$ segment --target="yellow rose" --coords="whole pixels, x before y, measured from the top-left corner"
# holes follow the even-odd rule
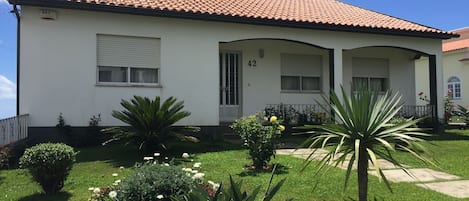
[[[282,133],[285,129],[285,126],[281,125],[280,124],[279,128]]]
[[[271,124],[272,123],[277,121],[277,117],[276,116],[272,116],[270,119]]]

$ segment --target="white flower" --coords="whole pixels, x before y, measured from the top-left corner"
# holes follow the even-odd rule
[[[93,187],[88,188],[89,191],[94,191],[95,188]]]
[[[196,170],[192,170],[191,173],[196,174],[199,172]]]
[[[189,158],[190,157],[188,153],[183,153],[182,156],[182,158]]]
[[[97,194],[101,192],[100,188],[94,188],[93,193]]]
[[[144,157],[144,160],[153,160],[155,158],[151,157]]]
[[[120,170],[124,170],[124,166],[120,166],[119,168]]]
[[[118,184],[122,181],[121,180],[118,180],[114,181],[113,185],[115,186],[120,185]]]
[[[117,177],[119,175],[117,173],[113,173],[112,175],[113,177]]]
[[[156,157],[159,157],[160,155],[160,153],[154,153],[155,158]]]
[[[197,179],[201,179],[206,175],[203,173],[197,173],[191,177],[193,178],[192,179],[196,180]]]
[[[112,199],[113,199],[117,196],[117,192],[116,191],[112,191],[109,193],[109,197]]]
[[[219,189],[220,185],[221,184],[215,183],[213,186],[213,190],[216,191]]]
[[[206,182],[213,186],[215,185],[215,182],[214,182],[210,180],[209,180]]]
[[[201,167],[201,163],[199,162],[196,163],[192,166],[195,168],[200,168]]]
[[[192,172],[192,169],[190,168],[183,168],[183,171],[190,172]]]
[[[157,198],[159,199],[163,199],[165,197],[162,195],[158,195]]]
[[[163,159],[167,160],[170,158],[166,157]]]

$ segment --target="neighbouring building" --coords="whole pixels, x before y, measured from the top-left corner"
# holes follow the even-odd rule
[[[454,103],[465,107],[469,106],[469,32],[469,27],[467,27],[451,31],[460,35],[460,37],[446,40],[443,41],[442,46],[443,55],[442,56],[443,79],[445,92],[444,96],[448,95],[447,91],[450,90],[449,96]],[[428,94],[429,92],[428,79],[428,69],[427,70],[428,59],[424,58],[416,61],[416,67],[417,71],[416,76],[416,89],[418,93]],[[428,101],[422,100],[418,96],[417,101],[418,104],[427,104]]]

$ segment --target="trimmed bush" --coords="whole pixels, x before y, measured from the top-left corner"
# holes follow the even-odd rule
[[[272,156],[274,156],[277,142],[277,139],[281,136],[281,132],[286,128],[282,125],[279,124],[282,123],[278,121],[276,116],[272,116],[270,120],[260,114],[256,114],[248,117],[244,117],[235,121],[230,127],[234,130],[235,133],[239,135],[244,142],[244,146],[248,147],[250,158],[252,159],[254,168],[258,170],[265,169]]]
[[[27,149],[24,154],[20,159],[20,168],[27,168],[35,180],[39,183],[46,194],[55,194],[61,190],[68,175],[75,161],[76,153],[71,146],[60,143],[43,143],[45,144],[40,144]]]
[[[193,180],[181,170],[181,167],[175,166],[166,166],[164,165],[147,163],[138,167],[134,173],[122,181],[119,191],[117,195],[117,200],[147,201],[152,201],[169,200],[170,196],[181,198],[189,193],[194,184]]]

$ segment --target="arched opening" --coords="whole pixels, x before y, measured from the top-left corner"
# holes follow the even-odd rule
[[[329,49],[315,45],[293,40],[270,38],[256,38],[254,39],[246,39],[219,43],[219,79],[220,91],[219,96],[220,105],[219,109],[220,115],[220,122],[229,122],[244,115],[250,115],[263,110],[270,104],[297,105],[312,105],[314,100],[320,98],[321,93],[329,91]],[[302,110],[298,108],[295,110]]]

